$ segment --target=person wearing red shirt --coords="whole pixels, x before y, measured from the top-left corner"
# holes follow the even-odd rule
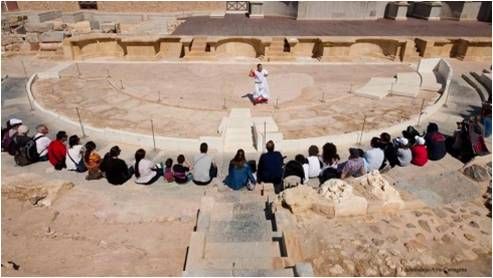
[[[428,152],[425,143],[425,139],[421,137],[417,136],[415,138],[416,142],[416,146],[415,144],[411,149],[412,155],[412,159],[411,163],[417,166],[423,166],[427,163],[428,159]]]
[[[55,169],[60,170],[65,167],[64,166],[65,158],[67,151],[65,143],[67,141],[67,137],[68,137],[65,131],[59,131],[56,136],[56,139],[51,142],[48,147],[48,159],[50,162],[55,168]]]

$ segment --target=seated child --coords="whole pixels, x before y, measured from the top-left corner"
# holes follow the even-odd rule
[[[174,178],[177,183],[182,184],[183,184],[191,180],[191,174],[189,173],[191,166],[186,160],[185,162],[185,158],[183,154],[180,154],[177,158],[177,160],[178,164],[173,165]]]
[[[174,180],[174,174],[172,168],[173,160],[170,158],[168,158],[165,163],[164,176],[165,181],[169,182],[173,182]]]

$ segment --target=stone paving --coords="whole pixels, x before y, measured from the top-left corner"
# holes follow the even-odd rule
[[[251,19],[241,15],[227,15],[223,18],[195,17],[187,18],[185,22],[178,26],[173,35],[202,35],[204,34],[222,36],[463,36],[467,37],[474,36],[487,36],[491,37],[491,26],[489,23],[476,21],[471,22],[457,21],[431,21],[409,18],[405,21],[397,21],[384,19],[374,20],[344,20],[318,21],[298,20],[289,18],[277,17],[266,17],[262,19]]]

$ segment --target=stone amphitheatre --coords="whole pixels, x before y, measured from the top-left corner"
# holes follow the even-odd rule
[[[176,2],[2,2],[2,124],[11,118],[21,118],[33,136],[39,123],[48,125],[51,139],[59,129],[82,137],[82,143],[94,141],[101,156],[116,144],[122,149],[121,158],[131,165],[136,149],[147,149],[147,157],[158,164],[183,153],[190,161],[202,142],[206,142],[220,172],[209,186],[167,183],[160,179],[149,187],[135,184],[133,179],[120,186],[113,187],[104,180],[87,181],[84,174],[55,170],[47,161],[19,167],[8,153],[2,151],[2,276],[427,276],[491,276],[491,153],[463,162],[448,154],[440,161],[430,161],[424,166],[395,167],[384,172],[372,171],[359,178],[332,179],[320,184],[317,178],[277,193],[271,183],[257,184],[254,190],[233,191],[223,183],[230,161],[237,149],[244,149],[248,159],[258,160],[268,140],[273,140],[288,162],[298,153],[306,155],[309,145],[336,144],[342,161],[347,159],[349,146],[368,149],[370,139],[387,131],[395,138],[410,125],[423,132],[430,121],[439,124],[441,133],[452,136],[457,122],[478,115],[483,105],[491,105],[491,2],[300,2],[272,1]],[[266,104],[252,105],[253,81],[247,74],[260,62],[269,72],[270,101]],[[491,137],[486,138],[487,147],[491,150]]]

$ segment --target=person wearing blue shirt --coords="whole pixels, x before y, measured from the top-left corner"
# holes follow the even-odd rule
[[[249,190],[253,190],[255,186],[256,181],[253,175],[250,167],[246,161],[244,150],[239,149],[234,157],[231,161],[229,165],[228,175],[224,181],[226,185],[234,190],[239,190],[246,186]]]

